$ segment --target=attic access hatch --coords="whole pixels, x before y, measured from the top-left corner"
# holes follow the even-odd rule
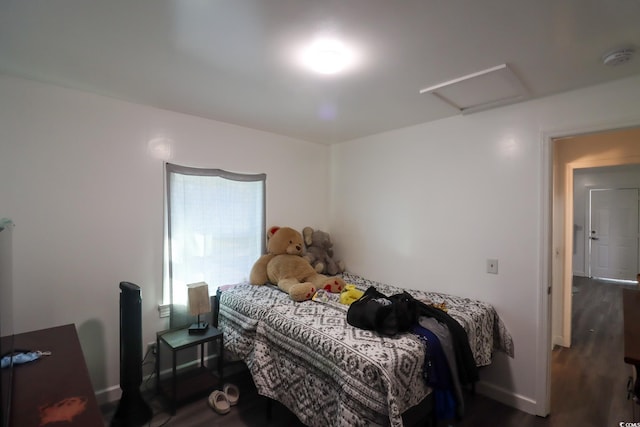
[[[467,114],[496,107],[523,100],[528,97],[528,91],[524,85],[506,64],[501,65],[458,78],[420,90],[419,94],[431,94],[448,104],[463,114]]]

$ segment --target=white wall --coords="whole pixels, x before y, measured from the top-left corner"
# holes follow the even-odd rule
[[[466,116],[459,116],[355,140],[332,147],[332,199],[331,230],[338,258],[346,260],[349,270],[374,279],[417,289],[430,289],[480,299],[493,304],[513,336],[515,344],[515,359],[498,354],[493,365],[481,371],[481,389],[487,394],[533,413],[545,414],[547,393],[546,370],[549,355],[548,308],[545,302],[549,263],[559,263],[560,247],[550,248],[551,158],[550,137],[590,130],[640,123],[640,77]],[[499,258],[499,275],[485,273],[487,258]]]
[[[588,222],[588,198],[589,190],[593,188],[607,189],[640,188],[640,164],[631,166],[626,166],[599,168],[578,169],[574,171],[574,226],[576,231],[574,237],[573,274],[580,276],[588,276],[587,250]]]
[[[118,301],[120,280],[132,281],[143,289],[143,342],[155,341],[155,332],[167,328],[166,319],[159,319],[157,307],[162,298],[163,163],[148,152],[147,143],[153,136],[164,135],[172,140],[173,163],[201,167],[219,168],[235,172],[267,174],[267,225],[289,225],[299,229],[306,225],[326,229],[328,224],[329,149],[325,146],[213,121],[119,101],[86,93],[0,75],[0,216],[14,219],[14,296],[16,333],[68,323],[76,323],[94,387],[98,391],[117,388],[119,380]]]

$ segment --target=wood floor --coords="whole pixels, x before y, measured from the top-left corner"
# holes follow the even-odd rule
[[[489,426],[512,427],[600,427],[619,426],[621,422],[640,422],[640,406],[627,398],[627,381],[632,369],[623,362],[622,319],[621,297],[623,285],[576,277],[573,288],[572,348],[555,348],[552,354],[552,378],[551,415],[545,418],[524,413],[480,395],[466,395],[466,414],[463,420],[454,423],[454,427],[476,427]],[[241,390],[240,402],[227,415],[219,415],[209,408],[205,398],[179,408],[176,415],[171,417],[164,411],[160,401],[151,393],[148,398],[154,410],[154,417],[149,424],[150,427],[170,426],[189,427],[259,427],[268,426],[279,427],[302,426],[295,416],[277,402],[273,403],[271,421],[266,420],[267,400],[258,395],[250,377],[246,375],[237,375],[234,380]],[[104,405],[105,426],[109,425],[115,409],[114,404]],[[452,425],[443,422],[442,426]]]

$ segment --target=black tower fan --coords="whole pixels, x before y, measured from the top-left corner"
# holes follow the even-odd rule
[[[149,406],[142,396],[140,389],[142,381],[142,336],[141,313],[141,297],[140,286],[127,282],[121,282],[119,286],[121,291],[120,296],[120,385],[122,393],[118,407],[111,423],[111,427],[138,427],[148,422],[152,416],[152,412]]]

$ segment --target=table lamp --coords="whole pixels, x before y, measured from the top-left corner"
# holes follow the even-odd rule
[[[193,323],[188,330],[189,334],[200,334],[206,332],[208,328],[208,322],[200,320],[200,315],[211,311],[210,296],[209,297],[208,285],[204,282],[199,282],[187,285],[188,291],[188,302],[190,315],[197,316],[197,323]]]

